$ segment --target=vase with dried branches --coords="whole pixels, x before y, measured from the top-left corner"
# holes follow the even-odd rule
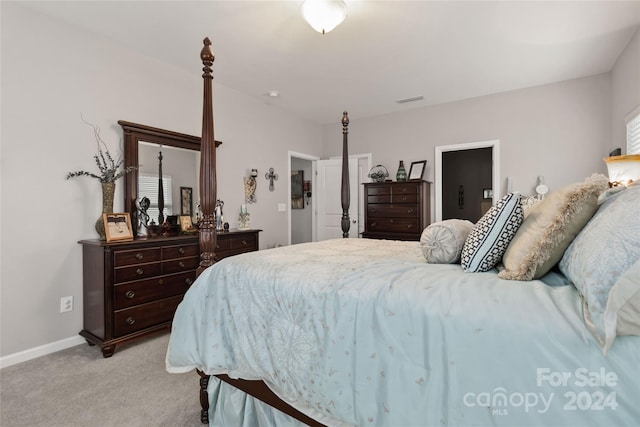
[[[115,184],[116,180],[137,168],[133,167],[121,168],[124,161],[119,155],[115,160],[110,154],[106,144],[100,136],[100,128],[86,121],[81,117],[82,121],[93,128],[94,135],[97,146],[97,152],[93,157],[99,172],[95,173],[82,170],[68,173],[65,179],[81,176],[86,176],[100,180],[102,188],[102,213],[113,213],[113,203],[115,191]],[[101,240],[106,240],[103,220],[101,215],[95,223],[95,228],[99,235]]]

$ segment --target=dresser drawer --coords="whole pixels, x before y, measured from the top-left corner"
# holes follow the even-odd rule
[[[161,260],[161,252],[160,248],[152,248],[150,249],[124,250],[115,251],[114,256],[114,263],[115,267],[119,267],[152,262]]]
[[[391,201],[391,194],[384,194],[382,195],[368,195],[367,198],[367,203],[371,204],[372,203],[390,203]]]
[[[161,274],[161,262],[153,262],[155,263],[139,264],[128,267],[115,268],[114,273],[115,278],[113,282],[118,283],[137,280],[156,276]]]
[[[114,328],[115,336],[122,336],[162,323],[172,320],[175,311],[177,307],[182,300],[183,295],[172,297],[158,301],[140,305],[135,307],[116,311],[114,314]]]
[[[230,239],[226,237],[222,239],[220,235],[218,235],[216,241],[216,249],[215,247],[216,252],[219,251],[229,250],[230,248]]]
[[[223,248],[217,248],[215,255],[215,260],[218,261],[227,257],[239,254],[258,250],[258,246],[257,233],[244,233],[230,236],[224,242],[225,244]]]
[[[182,272],[194,269],[198,267],[199,261],[197,256],[186,258],[181,258],[162,262],[162,274],[168,274]]]
[[[367,215],[373,219],[373,217],[411,218],[418,218],[419,214],[419,206],[416,204],[369,204],[367,207]]]
[[[412,219],[404,218],[371,218],[367,220],[367,231],[372,232],[385,232],[408,233],[417,233],[419,231],[419,218]]]
[[[419,194],[420,183],[408,183],[398,184],[394,185],[391,190],[392,195],[397,196],[395,195],[410,194]]]
[[[184,294],[196,278],[196,271],[192,270],[188,272],[164,276],[160,278],[149,279],[121,284],[114,287],[115,309],[117,310],[173,296]]]
[[[408,193],[404,194],[400,193],[402,194],[395,194],[391,195],[391,203],[418,203],[419,201],[419,195],[414,193],[415,194]]]
[[[186,244],[184,245],[170,246],[162,248],[162,259],[165,260],[176,258],[181,258],[188,257],[197,256],[199,249],[198,244]]]
[[[386,195],[390,195],[391,193],[391,187],[388,185],[373,185],[369,184],[366,188],[366,194],[368,197],[375,196]]]
[[[234,236],[230,241],[230,249],[232,250],[243,249],[248,251],[251,250],[257,250],[257,243],[255,234],[244,234],[246,235]]]

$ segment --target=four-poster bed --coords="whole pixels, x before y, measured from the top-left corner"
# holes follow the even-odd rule
[[[503,280],[495,269],[479,273],[465,273],[459,264],[428,264],[416,243],[367,239],[338,239],[271,249],[230,257],[214,264],[215,233],[213,213],[216,196],[216,179],[212,97],[212,54],[208,38],[201,53],[204,66],[204,93],[201,174],[200,182],[203,219],[200,231],[201,260],[197,278],[175,313],[166,364],[168,372],[199,372],[202,421],[214,425],[298,425],[278,410],[307,425],[387,425],[391,426],[472,425],[629,425],[640,418],[636,400],[640,392],[640,336],[619,336],[606,355],[583,318],[581,295],[562,273],[551,271],[540,279]],[[343,114],[342,228],[347,237],[349,204],[347,162],[348,116]],[[628,270],[637,278],[640,264]]]

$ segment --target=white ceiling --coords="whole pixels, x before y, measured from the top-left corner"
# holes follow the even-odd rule
[[[340,122],[342,110],[348,110],[351,118],[361,118],[608,72],[640,24],[640,1],[499,1],[346,1],[348,10],[347,20],[326,36],[315,32],[300,18],[301,1],[69,1],[25,2],[26,6],[95,32],[142,53],[176,65],[200,76],[201,65],[199,54],[204,36],[211,38],[216,59],[214,66],[215,81],[319,123]],[[395,100],[423,95],[423,100],[401,105]],[[267,98],[266,93],[273,90],[280,92],[280,98]]]

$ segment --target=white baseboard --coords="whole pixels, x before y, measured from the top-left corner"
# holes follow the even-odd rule
[[[72,337],[26,350],[5,356],[0,358],[0,369],[53,353],[81,344],[86,343],[85,339],[79,335]]]

